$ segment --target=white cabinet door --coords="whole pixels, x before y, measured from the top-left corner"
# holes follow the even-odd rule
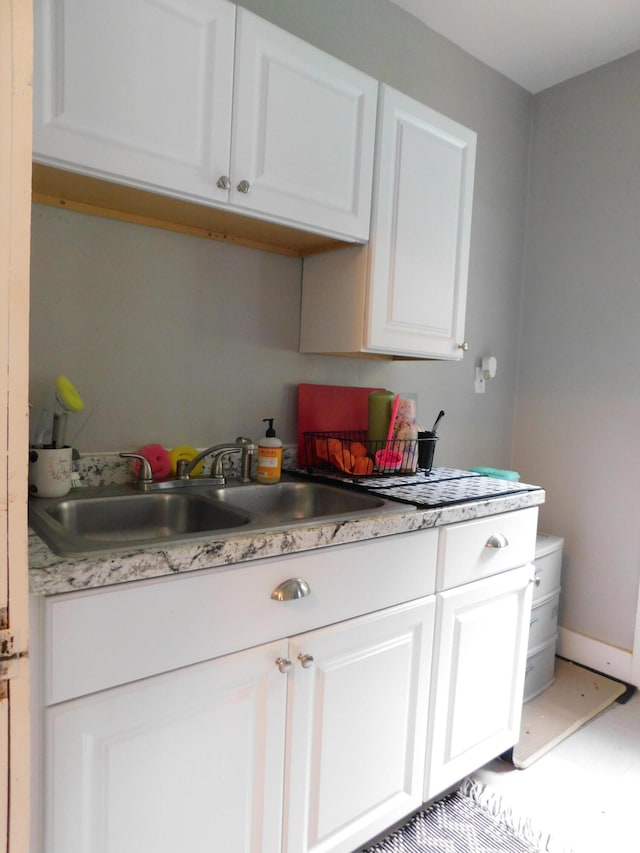
[[[244,214],[364,242],[369,238],[378,81],[242,9],[237,9],[237,46],[236,41],[236,5],[223,0],[35,0],[36,62],[34,85],[34,160],[44,164],[212,206],[237,208]]]
[[[278,656],[286,656],[287,642],[282,641],[53,706],[46,711],[47,741],[47,768],[46,853],[177,853],[210,853],[215,850],[243,853],[280,853],[282,794],[287,679],[274,663]]]
[[[242,208],[364,241],[369,238],[369,231],[377,91],[378,85],[374,79],[239,7],[238,11],[231,175],[231,201]]]
[[[226,202],[229,192],[215,186],[219,176],[228,174],[236,6],[224,0],[80,0],[35,0],[34,158],[37,162],[169,194]]]
[[[348,853],[422,804],[431,651],[433,638],[434,601],[432,597],[296,637],[291,641],[289,656],[295,665],[290,675],[284,849],[287,853]]]
[[[365,340],[366,349],[375,351],[416,354],[452,359],[461,358],[464,331],[476,140],[475,133],[395,90],[383,87],[378,140],[379,154],[375,185],[373,236],[370,257],[370,289]]]
[[[300,351],[348,355],[368,354],[414,358],[461,359],[463,352],[476,139],[475,133],[388,86],[381,85],[370,243],[366,248],[351,248],[304,259]]]
[[[432,797],[515,744],[519,737],[532,586],[532,566],[526,566],[437,594],[436,643],[434,659],[431,714],[426,777],[425,800]]]

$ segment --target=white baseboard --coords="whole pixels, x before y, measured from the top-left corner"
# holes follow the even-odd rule
[[[627,683],[632,683],[633,659],[632,652],[608,645],[602,642],[570,630],[560,627],[559,632],[559,638],[557,652],[560,656],[593,669],[601,673],[623,681]]]

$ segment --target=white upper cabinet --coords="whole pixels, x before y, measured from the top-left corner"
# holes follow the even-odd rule
[[[381,85],[370,246],[365,248],[341,251],[305,259],[304,268],[301,351],[349,354],[369,354],[416,358],[461,359],[463,350],[476,141],[476,133],[387,86]],[[341,317],[336,321],[336,307],[339,303]]]
[[[35,0],[34,138],[33,155],[37,162],[143,188],[181,196],[225,202],[229,192],[215,186],[219,176],[228,174],[232,108],[233,67],[236,6],[223,0],[109,0]]]
[[[239,7],[238,8],[231,167],[231,203],[252,211],[330,231],[365,241],[369,239],[369,228],[376,117],[377,81]]]
[[[36,0],[36,57],[34,107],[34,159],[39,163],[211,206],[222,206],[242,214],[353,240],[368,240],[378,86],[375,80],[225,0]]]

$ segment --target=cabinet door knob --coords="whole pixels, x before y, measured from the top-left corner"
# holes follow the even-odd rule
[[[278,657],[275,662],[278,668],[281,673],[285,674],[291,669],[293,664],[291,660],[286,658]]]
[[[307,582],[302,579],[296,578],[291,578],[282,582],[275,588],[271,594],[271,599],[278,601],[288,601],[306,597],[311,594],[311,590]]]
[[[223,175],[217,180],[217,187],[223,190],[227,190],[230,189],[231,184],[229,176]]]
[[[469,347],[469,342],[465,341],[458,345],[458,348],[465,352],[468,351]]]
[[[497,549],[507,547],[509,544],[507,537],[503,533],[498,533],[490,536],[486,543],[485,547],[489,548],[493,548]]]
[[[313,655],[300,653],[298,656],[298,659],[302,667],[306,669],[310,668],[313,664],[314,660]]]
[[[241,180],[237,186],[238,191],[245,194],[249,193],[251,186],[249,182],[245,180]]]

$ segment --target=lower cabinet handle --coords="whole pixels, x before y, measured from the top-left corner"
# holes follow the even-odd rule
[[[286,658],[278,657],[275,662],[278,667],[279,671],[283,674],[288,672],[292,667],[292,661]]]
[[[314,660],[313,655],[300,653],[298,656],[298,659],[302,667],[306,669],[312,667]]]
[[[299,578],[290,578],[279,584],[271,593],[271,599],[278,601],[288,601],[303,598],[310,595],[311,590],[307,582]]]
[[[498,533],[490,536],[486,543],[485,547],[495,549],[503,548],[508,546],[509,544],[507,537],[503,533]]]

